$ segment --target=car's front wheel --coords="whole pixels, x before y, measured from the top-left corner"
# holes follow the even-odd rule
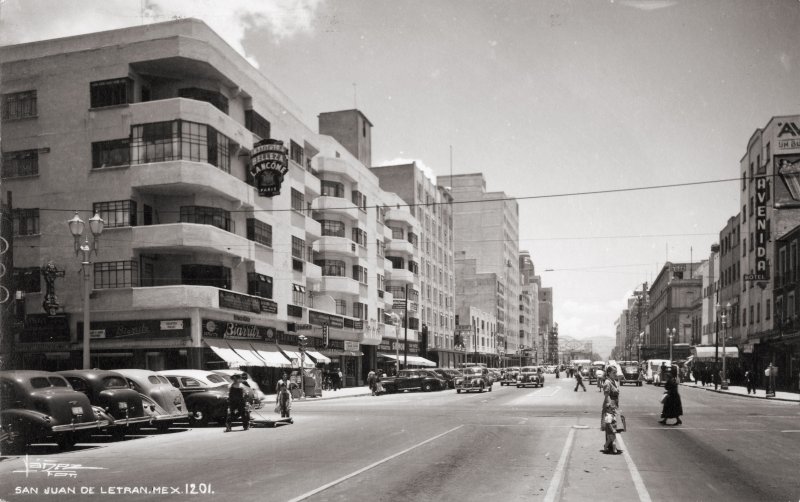
[[[0,449],[3,454],[13,454],[20,453],[26,445],[26,436],[21,426],[16,425],[12,422],[8,422],[2,426],[2,441],[0,441]]]
[[[456,391],[459,395],[462,391],[462,389],[456,389]]]
[[[433,389],[433,387],[431,383],[430,382],[426,382],[423,386],[423,391],[428,392],[432,391]]]

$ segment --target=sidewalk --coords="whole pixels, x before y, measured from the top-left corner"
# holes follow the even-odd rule
[[[294,400],[293,404],[308,402],[316,402],[323,400],[342,398],[350,397],[367,396],[371,395],[370,389],[365,384],[364,386],[350,387],[343,388],[335,391],[331,390],[322,390],[322,397],[308,397]]]
[[[774,398],[766,398],[765,391],[764,389],[756,389],[756,394],[748,394],[746,387],[741,386],[729,385],[728,390],[715,390],[713,385],[708,385],[705,387],[694,382],[680,382],[682,387],[694,388],[707,391],[733,395],[744,397],[794,402],[800,403],[800,394],[789,392],[777,391]]]

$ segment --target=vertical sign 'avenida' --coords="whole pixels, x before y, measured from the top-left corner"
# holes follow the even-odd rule
[[[256,185],[260,196],[271,197],[280,194],[280,189],[284,176],[288,171],[287,149],[280,140],[270,139],[266,139],[254,144],[250,159],[250,171],[256,181]]]
[[[767,243],[769,238],[767,230],[767,207],[768,185],[766,176],[760,176],[755,178],[756,184],[756,194],[755,214],[756,218],[755,245],[756,254],[755,265],[755,273],[752,279],[758,281],[764,281],[769,280],[769,273],[767,267]]]

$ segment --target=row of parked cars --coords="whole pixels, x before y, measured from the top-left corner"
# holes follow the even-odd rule
[[[54,372],[25,370],[0,372],[0,453],[13,453],[32,443],[56,442],[61,449],[70,449],[81,439],[99,431],[109,434],[116,439],[121,439],[144,426],[154,427],[160,431],[167,431],[174,423],[187,421],[194,425],[206,425],[211,422],[224,423],[227,413],[228,387],[232,381],[231,374],[240,372],[233,370],[206,371],[200,370],[168,370],[156,372],[140,369],[120,369],[112,371],[92,369]],[[245,380],[248,390],[248,399],[256,409],[261,407],[264,395],[252,380]]]
[[[381,385],[387,393],[400,392],[411,390],[434,391],[443,390],[448,388],[455,389],[457,393],[474,391],[479,392],[487,391],[491,393],[494,382],[499,381],[501,385],[515,385],[519,388],[531,386],[536,387],[543,387],[545,378],[543,367],[539,366],[514,367],[501,370],[497,370],[480,366],[473,366],[460,369],[435,368],[431,369],[412,369],[402,370],[394,376],[380,378]]]

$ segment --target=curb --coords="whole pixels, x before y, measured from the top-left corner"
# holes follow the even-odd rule
[[[707,389],[702,387],[697,387],[693,385],[685,384],[681,383],[680,385],[686,388],[692,388],[700,390],[733,396],[766,400],[771,401],[796,402],[800,402],[798,400],[786,398],[777,397],[767,398],[766,396],[762,396],[747,394],[742,394],[720,390],[711,389]]]
[[[311,398],[307,397],[301,400],[293,400],[293,404],[299,403],[310,402],[318,402],[330,400],[357,397],[370,396],[370,393],[360,393],[362,394],[338,395],[329,397]]]

